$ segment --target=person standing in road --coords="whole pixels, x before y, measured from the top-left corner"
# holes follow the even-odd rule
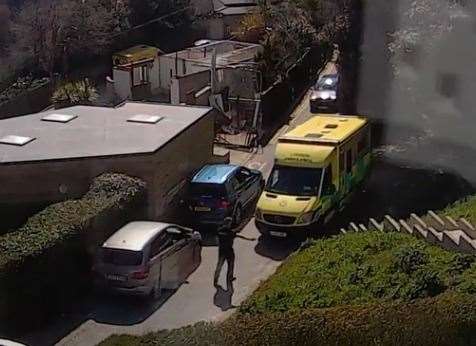
[[[225,261],[227,262],[227,286],[234,280],[234,267],[235,255],[233,247],[234,237],[235,239],[235,233],[232,228],[232,217],[227,217],[219,228],[217,233],[218,239],[218,260],[214,276],[214,286],[217,287],[218,285],[218,279]]]
[[[218,280],[225,261],[227,262],[227,277],[226,275],[227,286],[230,287],[232,283],[236,278],[234,276],[235,254],[233,246],[234,241],[235,237],[239,237],[243,239],[251,241],[256,239],[246,237],[239,235],[233,229],[232,224],[233,222],[231,217],[225,217],[223,224],[219,227],[217,235],[218,237],[218,260],[216,268],[214,275],[214,286],[218,288]]]

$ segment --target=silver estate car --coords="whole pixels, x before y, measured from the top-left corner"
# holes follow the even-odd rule
[[[93,268],[95,276],[95,284],[97,288],[109,290],[119,293],[134,295],[151,295],[158,297],[163,289],[177,289],[198,266],[201,260],[200,234],[189,229],[176,225],[158,222],[142,222],[131,222],[120,229],[104,242],[98,251]]]

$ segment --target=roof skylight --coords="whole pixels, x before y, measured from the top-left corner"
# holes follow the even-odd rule
[[[164,118],[162,116],[154,115],[142,114],[138,114],[126,120],[129,122],[132,122],[150,124],[155,124]]]
[[[0,139],[0,144],[12,145],[17,146],[22,146],[27,144],[35,139],[35,138],[23,136],[12,135],[8,135],[1,138]]]
[[[43,117],[41,120],[46,121],[54,122],[67,123],[76,118],[77,118],[77,115],[59,114],[58,114],[52,113],[54,114],[49,114]]]

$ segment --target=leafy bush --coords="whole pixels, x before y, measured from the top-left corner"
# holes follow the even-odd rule
[[[340,305],[352,305],[391,301],[410,301],[418,298],[433,297],[447,290],[471,293],[476,286],[471,283],[476,272],[475,256],[455,254],[431,245],[405,234],[395,233],[368,232],[349,234],[328,239],[316,241],[309,247],[293,255],[239,308],[244,313],[282,312],[295,309],[332,307]]]
[[[31,90],[49,83],[49,78],[45,78],[35,79],[29,75],[24,77],[20,77],[11,85],[4,90],[0,92],[0,103],[7,101],[16,97],[28,90]]]
[[[474,345],[476,341],[476,300],[475,296],[450,293],[446,293],[434,298],[428,298],[409,303],[391,303],[350,306],[343,306],[327,309],[312,309],[288,311],[283,313],[266,313],[257,315],[237,314],[220,324],[202,323],[189,327],[149,334],[143,337],[122,335],[112,336],[100,344],[101,346],[204,345],[212,346],[272,345],[276,346],[299,345],[410,345]]]
[[[98,99],[98,93],[95,87],[90,83],[88,79],[83,80],[75,82],[68,82],[63,84],[57,88],[53,94],[52,98],[52,102],[58,104],[72,105],[79,104],[88,104]]]
[[[19,230],[0,236],[0,326],[4,328],[22,325],[40,323],[52,313],[70,304],[73,298],[82,294],[89,286],[90,281],[89,274],[91,254],[98,245],[103,241],[122,223],[126,222],[128,215],[123,209],[132,209],[141,198],[145,189],[144,183],[138,179],[116,174],[104,174],[93,181],[90,191],[82,198],[54,204],[30,218]]]

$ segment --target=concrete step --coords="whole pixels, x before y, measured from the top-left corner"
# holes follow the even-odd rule
[[[444,237],[444,236],[443,232],[440,232],[433,228],[433,227],[429,227],[425,230],[427,231],[426,240],[431,243],[434,244],[438,245],[442,245],[441,243]]]
[[[406,233],[409,234],[413,235],[414,233],[414,228],[408,224],[406,220],[402,220],[402,218],[399,222],[401,226],[401,231]]]
[[[361,224],[357,225],[359,226],[360,231],[364,232],[369,230],[367,228],[365,225]]]
[[[427,213],[428,217],[426,219],[427,224],[432,227],[436,230],[440,232],[446,229],[446,224],[444,220],[441,217],[431,210]]]
[[[459,229],[465,232],[470,238],[475,239],[476,239],[476,228],[468,221],[464,218],[460,218],[458,221]]]
[[[413,227],[414,226],[418,225],[422,228],[426,229],[428,226],[419,216],[413,213],[412,213],[408,222],[409,225]]]
[[[413,234],[419,238],[422,239],[426,240],[428,231],[420,225],[419,224],[415,224],[413,227]]]
[[[445,221],[446,229],[447,230],[451,231],[453,230],[457,230],[461,228],[458,224],[456,220],[455,220],[450,216],[445,216],[443,217],[446,222]]]
[[[377,222],[374,218],[370,218],[369,221],[368,229],[374,231],[382,231],[384,230],[384,226],[383,223],[381,223]]]
[[[360,231],[358,226],[353,222],[351,222],[349,226],[349,230],[353,232],[358,232]]]
[[[448,237],[448,241],[444,244],[445,247],[459,251],[475,254],[476,252],[476,241],[472,239],[463,231],[455,230],[457,231],[444,231],[445,235]]]
[[[399,232],[401,227],[401,226],[394,218],[389,215],[385,215],[383,222],[385,231],[390,232],[394,231]]]

